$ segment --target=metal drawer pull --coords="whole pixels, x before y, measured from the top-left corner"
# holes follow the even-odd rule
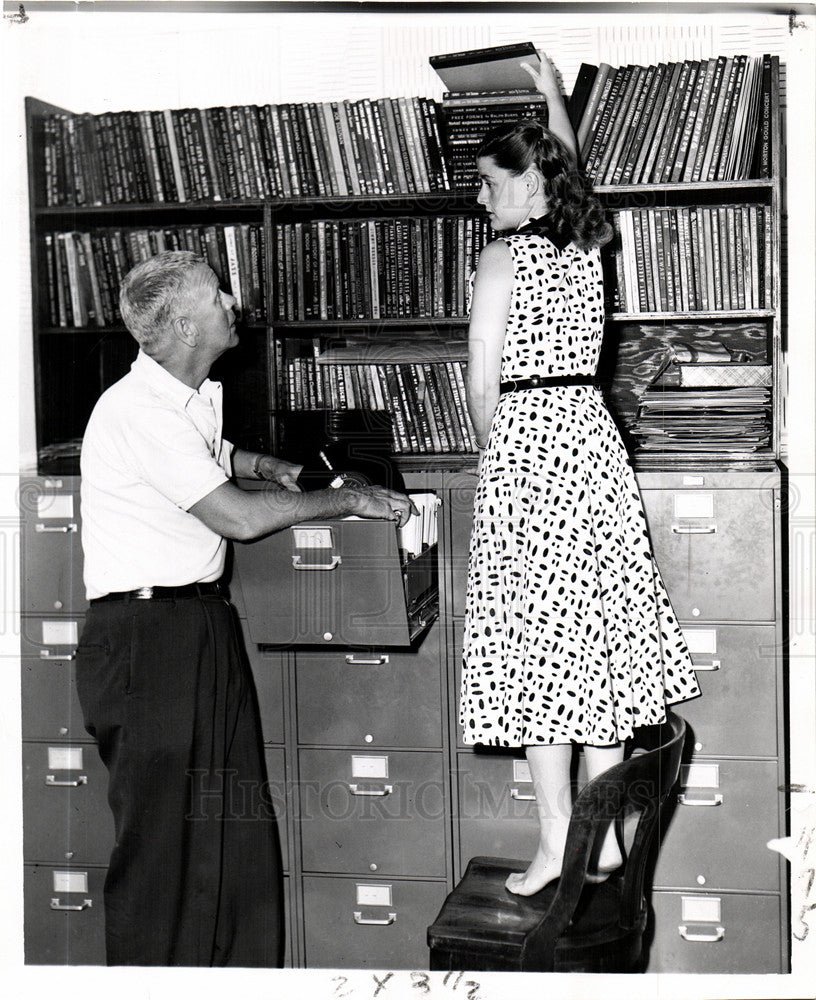
[[[53,654],[47,649],[41,649],[39,656],[41,660],[48,661],[73,661],[75,657],[75,650],[67,654]]]
[[[397,916],[396,912],[389,912],[387,918],[383,919],[367,918],[362,918],[362,911],[354,911],[353,916],[355,923],[359,925],[386,926],[395,923]]]
[[[38,522],[35,525],[35,533],[75,533],[77,530],[77,523],[71,523],[61,526],[48,526]]]
[[[694,671],[719,671],[721,664],[721,660],[716,659],[708,663],[692,664]]]
[[[699,933],[690,933],[686,925],[679,925],[678,930],[681,937],[688,942],[694,942],[713,943],[723,940],[724,936],[724,927],[720,926],[713,928],[711,934]]]
[[[92,907],[92,899],[84,899],[81,904],[61,904],[58,898],[51,898],[50,907],[53,910],[69,912],[79,912]]]
[[[512,787],[510,792],[511,798],[512,798],[518,801],[535,801],[535,795],[522,793],[518,788]]]
[[[383,665],[389,663],[389,654],[380,654],[369,658],[363,657],[356,657],[355,654],[347,654],[345,658],[346,663],[357,665]]]
[[[714,807],[722,805],[723,801],[723,795],[719,793],[715,794],[709,799],[687,799],[685,793],[679,793],[677,797],[678,804],[695,807]]]
[[[676,534],[713,534],[717,532],[717,528],[716,525],[703,526],[686,526],[672,525],[672,532]]]
[[[353,795],[364,796],[370,796],[383,797],[389,795],[393,790],[393,785],[386,785],[381,789],[360,789],[357,784],[349,784],[348,786],[350,791]]]
[[[50,787],[78,787],[82,785],[87,785],[88,781],[87,775],[80,775],[77,779],[73,780],[68,779],[64,780],[57,780],[53,774],[46,775],[45,784]]]
[[[332,570],[341,563],[341,555],[333,555],[330,563],[311,564],[302,562],[301,557],[297,554],[292,556],[292,562],[294,570],[317,570],[328,571]]]

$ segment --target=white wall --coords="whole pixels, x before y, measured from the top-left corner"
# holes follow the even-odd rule
[[[796,721],[814,714],[812,577],[814,569],[813,409],[814,279],[814,17],[798,17],[804,26],[789,30],[787,15],[720,12],[669,13],[669,4],[658,9],[633,5],[631,13],[464,13],[452,9],[435,15],[281,14],[108,13],[85,9],[64,13],[41,13],[30,8],[26,25],[5,19],[0,27],[3,61],[2,179],[3,301],[6,320],[2,348],[4,383],[0,470],[11,474],[18,469],[17,422],[19,414],[19,466],[36,466],[23,98],[27,94],[76,111],[91,111],[335,99],[420,94],[440,97],[442,87],[426,63],[428,54],[529,39],[553,57],[569,92],[581,62],[642,63],[738,53],[776,53],[787,67],[789,122],[790,286],[788,307],[791,383],[788,404],[789,464],[798,502],[791,524],[793,647],[791,678],[793,782],[816,786],[812,729]]]

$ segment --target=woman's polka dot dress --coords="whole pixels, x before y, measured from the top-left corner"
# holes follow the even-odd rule
[[[512,747],[571,742],[608,746],[631,735],[634,727],[664,721],[665,706],[700,694],[689,654],[652,555],[641,498],[623,443],[598,390],[591,386],[562,386],[503,393],[494,417],[477,487],[469,558],[460,713],[464,742]],[[514,284],[501,364],[501,380],[539,375],[593,375],[598,362],[604,323],[600,251],[581,251],[572,242],[560,249],[542,231],[505,237],[514,263]]]

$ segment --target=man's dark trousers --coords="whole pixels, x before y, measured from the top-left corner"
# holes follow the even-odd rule
[[[188,598],[94,602],[90,607],[77,654],[77,686],[88,732],[98,740],[100,754],[109,772],[109,802],[114,815],[116,840],[105,885],[106,943],[108,965],[229,966],[280,966],[283,925],[280,843],[268,789],[254,684],[243,652],[232,607],[222,596]]]

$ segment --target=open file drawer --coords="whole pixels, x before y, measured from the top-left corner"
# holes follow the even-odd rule
[[[436,619],[438,612],[438,572],[436,543],[410,558],[400,548],[398,530],[393,521],[349,518],[340,520],[311,521],[285,529],[257,541],[235,547],[235,569],[244,598],[249,634],[255,644],[406,646]]]

